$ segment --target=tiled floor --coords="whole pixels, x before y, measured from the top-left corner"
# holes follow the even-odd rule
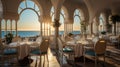
[[[42,64],[41,67],[61,67],[60,66],[57,60],[56,61],[56,56],[53,55],[53,51],[51,52],[50,48],[48,53],[49,59],[49,64],[46,59],[45,61],[46,61],[44,66]],[[35,67],[35,65],[36,58],[37,57],[33,56],[30,58],[34,60],[33,61],[30,65],[26,66],[22,66],[18,65],[17,61],[15,60],[11,61],[14,62],[16,63],[10,64],[7,63],[7,62],[3,64],[0,64],[0,67]],[[72,61],[70,66],[70,64],[66,64],[62,66],[65,67],[74,67],[72,66],[77,67],[94,67],[94,62],[92,61],[88,62],[87,61],[85,65],[84,66],[83,62],[76,62],[76,64],[74,65],[72,65],[73,63]],[[107,56],[106,61],[105,67],[120,67],[120,61],[117,61],[111,58],[108,57]],[[96,67],[104,67],[103,64],[98,64],[98,66]],[[36,67],[40,67],[39,62],[39,57],[37,58],[38,62],[38,65]],[[43,57],[42,58],[43,60]],[[2,66],[3,65],[5,66]]]

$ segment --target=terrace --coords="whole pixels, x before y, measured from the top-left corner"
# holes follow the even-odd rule
[[[119,0],[103,1],[105,0],[95,0],[91,1],[83,0],[0,0],[0,67],[19,67],[23,66],[28,67],[109,67],[119,67],[120,65],[120,56],[119,58],[120,52],[120,13],[119,9],[120,5],[119,6],[120,2]]]

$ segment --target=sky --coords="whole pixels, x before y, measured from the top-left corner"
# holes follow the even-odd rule
[[[25,10],[21,13],[20,18],[18,22],[18,30],[40,30],[40,21],[39,23],[38,18],[37,14],[32,10],[29,9]]]
[[[33,10],[29,9],[27,9],[22,12],[21,13],[22,9],[25,9],[26,8],[26,4],[28,8],[34,8],[35,10],[36,12],[37,10],[39,15],[40,13],[40,11],[38,7],[36,6],[38,5],[35,5],[35,9],[34,6],[34,2],[28,0],[25,4],[25,1],[24,1],[19,5],[18,12],[20,15],[20,19],[18,21],[18,30],[23,30],[21,31],[25,30],[24,31],[28,30],[32,30],[39,31],[40,29],[40,22],[38,20],[38,16],[37,15]],[[73,28],[75,30],[80,30],[80,21],[78,17],[75,17]],[[62,30],[64,30],[64,17],[63,19],[62,15],[60,15],[60,21],[62,24],[59,29]],[[10,22],[8,19],[7,24],[8,22],[7,28],[10,29]],[[15,25],[13,22],[12,26],[13,24],[13,31],[15,29]],[[3,25],[3,30],[5,27],[4,28],[5,24],[3,24]],[[61,10],[63,14],[65,13],[63,12],[65,11]],[[53,28],[52,26],[51,30]],[[3,22],[5,22],[4,20]],[[52,10],[53,12],[53,9]]]

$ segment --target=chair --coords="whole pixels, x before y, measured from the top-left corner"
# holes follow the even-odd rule
[[[5,60],[8,60],[10,63],[9,59],[16,57],[18,61],[18,47],[9,47],[9,46],[2,43],[2,39],[0,39],[0,57],[2,62],[4,63]]]
[[[89,48],[85,46],[84,49],[84,65],[85,63],[85,57],[93,60],[94,58],[95,62],[95,67],[97,66],[97,60],[100,59],[98,58],[102,56],[104,58],[104,62],[105,62],[105,58],[106,46],[106,41],[104,39],[100,39],[99,42],[98,40],[96,44],[95,44],[93,49],[86,49]]]
[[[64,47],[62,49],[64,54],[65,54],[69,55],[69,59],[71,55],[72,57],[72,54],[75,58],[75,51],[74,53],[75,46],[73,45],[66,45],[66,41],[65,43],[61,38],[59,38],[62,43],[62,47]]]
[[[40,46],[40,44],[42,41],[42,37],[38,37],[35,42],[37,44],[33,44],[36,45]]]
[[[48,41],[50,40],[44,39],[43,39],[40,46],[38,46],[38,48],[33,49],[35,50],[31,50],[30,55],[33,56],[40,56],[40,65],[38,66],[41,66],[41,56],[44,56],[44,60],[43,67],[45,63],[45,55],[47,59],[48,64],[49,63],[48,56],[48,52],[47,54],[49,45],[48,43],[50,43]],[[37,59],[36,62],[35,67],[37,66]]]
[[[59,56],[63,59],[67,59],[67,55],[68,57],[68,59],[71,60],[73,60],[75,66],[75,59],[74,61],[75,55],[75,49],[74,51],[75,47],[74,45],[66,45],[65,41],[64,43],[63,41],[59,36],[58,41],[59,49],[60,55],[61,55],[63,56]],[[60,63],[62,65],[67,63],[67,61],[65,60],[61,60]],[[71,58],[72,58],[73,59],[71,59]]]
[[[56,38],[58,39],[58,52],[57,52],[58,54],[57,58],[58,58],[60,65],[60,67],[62,67],[64,63],[65,65],[67,62],[63,52],[63,43],[61,39],[59,38],[61,37]]]

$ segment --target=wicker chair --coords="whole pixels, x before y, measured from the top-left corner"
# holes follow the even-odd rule
[[[0,39],[0,57],[3,64],[4,66],[4,61],[7,60],[10,62],[10,59],[13,58],[17,58],[18,61],[18,47],[11,47],[2,43],[2,39]]]
[[[49,63],[48,56],[48,52],[49,42],[48,41],[50,40],[44,39],[43,39],[40,46],[38,46],[38,48],[33,49],[35,50],[31,50],[30,55],[31,56],[37,56],[35,57],[38,58],[39,55],[40,57],[40,61],[39,66],[41,67],[41,56],[44,56],[44,60],[43,67],[45,63],[45,55],[47,59],[48,64]],[[36,60],[36,62],[35,67],[37,67],[37,59]]]
[[[106,41],[104,39],[100,39],[99,42],[98,40],[96,44],[95,44],[93,49],[88,49],[88,47],[84,47],[84,65],[85,63],[85,57],[93,60],[94,58],[95,62],[95,67],[97,66],[97,60],[100,59],[98,58],[102,56],[104,60],[105,63],[105,59],[106,45]]]

